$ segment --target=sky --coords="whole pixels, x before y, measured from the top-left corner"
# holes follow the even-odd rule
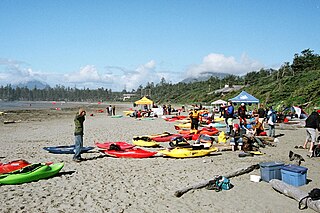
[[[198,77],[206,73],[219,72],[238,75],[243,75],[248,72],[271,68],[276,69],[286,62],[292,63],[295,54],[309,48],[319,55],[320,43],[320,0],[169,0],[9,0],[0,0],[0,85],[15,84],[36,80],[47,83],[51,86],[60,85],[81,88],[107,88],[117,91],[137,89],[140,85],[145,86],[147,82],[159,83],[162,77],[168,82],[176,83],[188,77]]]

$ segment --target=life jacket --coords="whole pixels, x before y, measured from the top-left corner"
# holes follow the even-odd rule
[[[200,114],[199,111],[192,111],[190,114],[191,119],[192,118],[194,118],[198,119]]]

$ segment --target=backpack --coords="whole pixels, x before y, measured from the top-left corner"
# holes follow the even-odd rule
[[[299,209],[302,210],[307,208],[307,201],[304,207],[302,207],[302,201],[305,199],[311,198],[312,201],[320,200],[320,190],[319,188],[315,188],[311,190],[306,197],[302,198],[299,202]]]
[[[314,146],[312,156],[315,157],[320,157],[320,144]]]
[[[209,185],[206,188],[209,190],[216,190],[214,191],[218,192],[222,190],[228,190],[232,188],[232,184],[231,184],[229,179],[223,176],[215,176],[215,178],[214,179],[209,181]]]

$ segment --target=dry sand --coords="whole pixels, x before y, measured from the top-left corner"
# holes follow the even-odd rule
[[[73,120],[76,110],[64,109],[60,111],[51,110],[29,111],[23,114],[12,112],[0,119],[21,119],[21,123],[6,124],[0,123],[1,140],[0,144],[1,148],[0,157],[4,157],[0,162],[7,162],[18,159],[24,159],[33,163],[52,161],[66,163],[60,175],[46,180],[18,185],[0,185],[1,212],[168,212],[298,212],[298,203],[294,200],[287,197],[273,190],[269,184],[265,182],[254,183],[249,180],[249,174],[261,175],[259,170],[230,179],[234,186],[231,190],[218,192],[205,189],[191,191],[179,198],[174,196],[175,191],[189,185],[211,179],[216,175],[224,175],[260,162],[273,161],[282,161],[288,163],[288,153],[290,149],[302,155],[306,161],[301,164],[309,169],[307,177],[311,182],[299,188],[304,191],[309,191],[313,188],[319,187],[319,158],[306,158],[307,150],[294,150],[294,145],[302,145],[305,138],[305,130],[277,130],[277,134],[283,134],[277,147],[268,147],[261,150],[267,154],[261,156],[238,158],[238,152],[225,151],[201,158],[185,159],[177,159],[158,157],[143,159],[119,159],[105,156],[96,150],[82,155],[87,160],[80,163],[72,162],[72,155],[57,155],[48,153],[41,148],[46,146],[67,145],[73,144]],[[109,141],[125,141],[130,142],[134,135],[161,133],[165,131],[176,132],[172,123],[166,122],[160,118],[153,120],[142,121],[127,117],[119,118],[112,118],[103,113],[96,113],[94,108],[89,110],[87,114],[94,113],[94,116],[86,116],[84,146],[93,146],[95,140],[100,142]],[[117,109],[119,115],[122,110],[120,104]],[[303,212],[314,212],[309,209]],[[125,110],[130,106],[123,106]]]

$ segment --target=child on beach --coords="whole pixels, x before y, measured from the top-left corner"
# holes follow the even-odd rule
[[[75,137],[75,153],[73,157],[73,160],[77,162],[80,162],[81,160],[81,152],[83,145],[83,140],[84,128],[83,124],[85,120],[86,111],[82,108],[80,108],[78,113],[77,114],[74,119],[75,129],[74,133]]]

